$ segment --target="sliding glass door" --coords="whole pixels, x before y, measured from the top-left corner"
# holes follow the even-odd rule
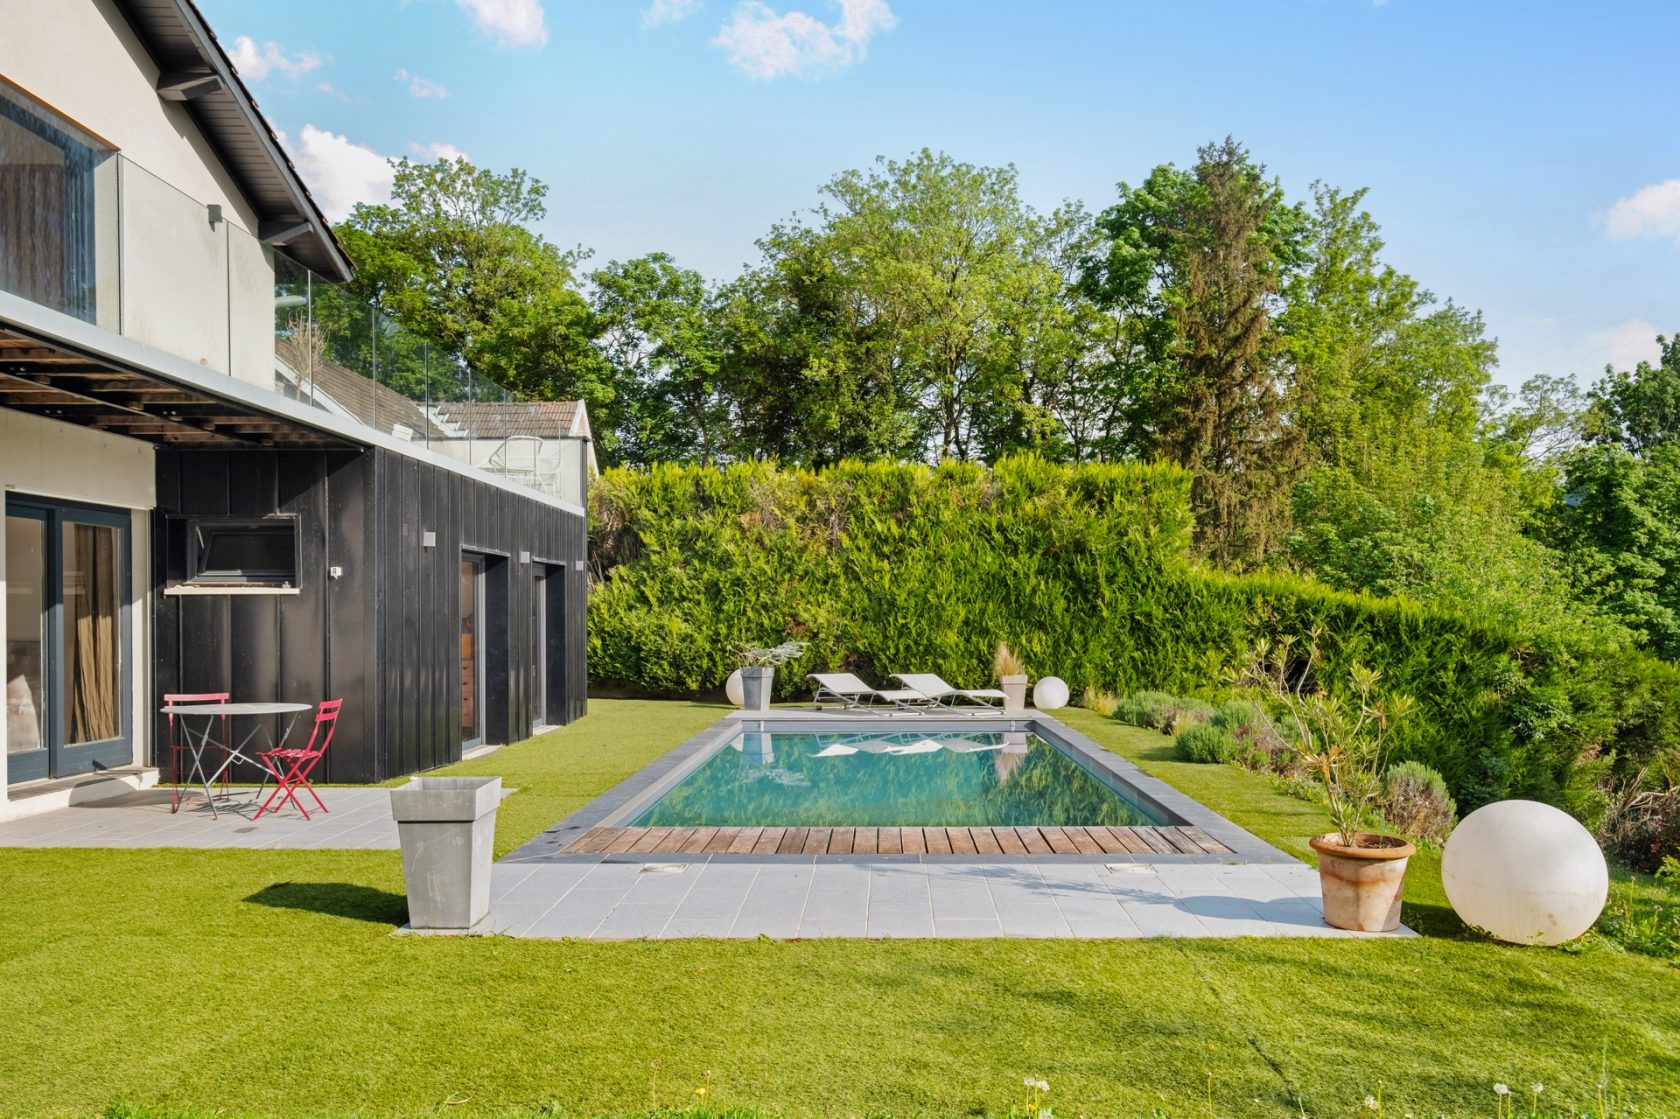
[[[9,497],[6,504],[6,725],[9,783],[73,775],[132,762],[131,718],[127,708],[127,636],[129,621],[128,517],[125,513]]]

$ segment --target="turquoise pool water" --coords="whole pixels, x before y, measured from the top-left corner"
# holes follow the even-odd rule
[[[745,732],[730,741],[628,824],[632,826],[798,827],[937,826],[1145,826],[1163,823],[1098,779],[1052,743],[1028,733],[787,733]]]

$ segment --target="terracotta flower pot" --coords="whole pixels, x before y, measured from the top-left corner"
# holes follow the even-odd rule
[[[1344,846],[1335,832],[1312,838],[1309,844],[1318,855],[1325,922],[1334,927],[1362,932],[1388,932],[1399,927],[1406,869],[1416,846],[1398,837],[1361,833],[1356,837],[1361,846]]]

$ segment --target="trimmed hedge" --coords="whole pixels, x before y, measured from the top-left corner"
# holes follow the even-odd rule
[[[1382,670],[1384,688],[1413,693],[1420,706],[1397,738],[1398,757],[1421,759],[1441,772],[1464,809],[1519,794],[1577,807],[1601,777],[1677,755],[1680,670],[1594,631],[1518,634],[1405,600],[1339,593],[1307,579],[1279,574],[1232,576],[1190,561],[1189,475],[1175,466],[1143,464],[1053,465],[1028,455],[993,467],[845,463],[819,472],[745,464],[722,468],[664,466],[607,472],[592,493],[589,653],[592,686],[684,697],[718,689],[734,666],[732,643],[806,639],[811,649],[776,677],[779,696],[805,695],[805,672],[846,669],[881,684],[895,671],[935,671],[959,686],[985,685],[995,644],[1007,640],[1036,675],[1060,674],[1076,695],[1089,686],[1124,694],[1151,687],[1181,694],[1215,691],[1258,639],[1325,628],[1325,684],[1336,688],[1356,660]]]

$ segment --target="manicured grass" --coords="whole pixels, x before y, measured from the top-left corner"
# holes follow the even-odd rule
[[[1443,934],[1404,941],[1269,940],[584,943],[390,936],[403,914],[399,859],[390,852],[0,850],[0,1091],[0,1114],[92,1114],[112,1104],[224,1114],[508,1115],[554,1104],[577,1115],[637,1111],[650,1104],[650,1061],[659,1060],[660,1102],[686,1104],[709,1070],[715,1105],[787,1115],[1000,1115],[1018,1098],[1023,1075],[1047,1077],[1059,1115],[1202,1116],[1255,1116],[1352,1116],[1381,1080],[1388,1116],[1492,1115],[1492,1083],[1543,1083],[1558,1109],[1594,1096],[1602,1052],[1625,1098],[1647,1116],[1680,1113],[1680,971],[1639,955],[1508,949],[1458,933],[1426,866],[1419,868],[1407,917]],[[688,705],[596,700],[585,722],[474,763],[525,790],[507,803],[498,845],[508,848],[710,720],[713,712]],[[1310,806],[1275,793],[1265,780],[1228,767],[1191,767],[1154,754],[1166,741],[1075,711],[1067,721],[1285,847],[1325,826]]]

